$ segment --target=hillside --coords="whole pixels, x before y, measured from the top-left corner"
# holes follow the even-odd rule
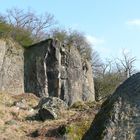
[[[42,121],[38,115],[37,117],[38,111],[38,110],[33,108],[38,104],[39,100],[39,98],[32,94],[10,95],[12,94],[5,93],[1,93],[0,96],[0,135],[0,139],[3,140],[28,140],[26,139],[33,140],[41,140],[39,139],[46,140],[54,140],[67,138],[72,140],[81,139],[83,134],[84,134],[89,127],[91,122],[95,115],[95,114],[99,108],[99,105],[94,103],[94,107],[93,104],[76,104],[72,107],[67,110],[63,110],[63,111],[57,120],[50,120]]]
[[[7,37],[0,39],[0,50],[1,48],[0,57],[0,125],[0,133],[1,137],[0,139],[12,140],[41,139],[81,139],[84,134],[88,128],[98,109],[99,105],[95,103],[95,99],[93,78],[91,65],[89,61],[82,58],[78,50],[73,46],[65,45],[55,39],[49,39],[42,41],[27,48],[26,49],[21,46],[11,38]]]

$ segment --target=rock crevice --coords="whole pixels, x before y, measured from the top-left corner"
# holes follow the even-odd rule
[[[94,90],[93,77],[92,73],[91,66],[88,61],[85,61],[88,67],[88,69],[85,74],[83,68],[82,59],[78,51],[75,47],[68,47],[63,45],[58,41],[51,39],[44,41],[34,45],[25,51],[25,64],[26,68],[25,73],[26,80],[25,78],[26,88],[27,92],[31,92],[36,93],[40,96],[51,96],[58,97],[63,100],[68,104],[70,105],[78,101],[94,101]],[[34,82],[38,80],[36,79],[40,79],[38,84]],[[39,84],[41,82],[42,86]],[[92,93],[90,92],[88,91],[92,91]],[[37,77],[35,76],[40,75]]]

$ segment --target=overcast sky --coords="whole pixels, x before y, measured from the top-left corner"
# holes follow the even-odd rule
[[[0,5],[0,12],[4,12],[8,8],[16,7],[26,9],[30,8],[34,10],[38,13],[43,13],[47,11],[55,16],[55,17],[59,22],[60,26],[68,28],[76,29],[84,32],[88,40],[93,44],[93,48],[97,50],[103,58],[111,58],[120,57],[120,52],[124,49],[132,54],[132,56],[136,56],[137,60],[136,66],[140,71],[140,54],[139,56],[140,50],[140,0],[0,0],[1,4]]]

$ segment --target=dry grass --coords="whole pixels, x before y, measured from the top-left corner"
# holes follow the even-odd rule
[[[30,121],[29,123],[26,119],[27,116],[33,115],[34,111],[31,110],[31,106],[32,107],[36,105],[37,105],[39,99],[34,96],[35,95],[30,94],[24,95],[26,94],[18,95],[18,96],[5,93],[0,93],[0,137],[1,135],[0,140],[5,140],[3,139],[10,140],[24,140],[28,138],[27,136],[26,138],[27,132],[29,132],[31,128],[32,130],[33,123],[32,125]],[[27,107],[25,110],[21,109],[13,104],[16,102],[19,102],[24,99],[25,101],[26,99]],[[33,124],[36,125],[36,124],[37,123]]]
[[[87,118],[89,115],[89,112],[85,110],[86,111],[77,111],[77,109],[72,109],[61,112],[61,118],[56,120],[50,120],[43,122],[42,121],[29,119],[31,115],[32,117],[36,112],[33,108],[38,104],[39,100],[35,95],[31,94],[12,95],[10,94],[4,93],[0,93],[0,140],[38,140],[42,139],[46,140],[47,139],[46,135],[50,130],[54,130],[63,125],[68,126],[66,127],[70,130],[69,133],[70,138],[73,134],[76,129],[76,133],[80,133],[84,134],[80,131],[86,131],[84,130],[88,128],[88,120]],[[17,103],[21,103],[21,102],[27,105],[25,107],[21,107],[17,106]],[[35,132],[38,131],[38,137],[32,137],[33,132]],[[57,139],[55,136],[53,137],[49,137],[48,140],[53,140]],[[87,122],[83,124],[83,120]],[[95,115],[91,114],[93,115],[90,114],[90,116]],[[78,128],[82,128],[83,129],[78,129]],[[92,110],[90,113],[92,112],[94,111]]]

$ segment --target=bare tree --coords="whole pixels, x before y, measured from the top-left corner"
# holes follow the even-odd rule
[[[98,52],[95,50],[93,50],[92,57],[92,61],[91,62],[94,75],[94,77],[95,77],[100,74],[102,70],[101,71],[103,64],[103,63]]]
[[[94,76],[95,88],[96,98],[97,100],[101,98],[101,99],[108,96],[113,93],[118,86],[125,80],[132,75],[135,71],[135,65],[136,58],[131,56],[130,53],[126,53],[124,50],[122,53],[122,58],[117,58],[112,60],[108,59],[107,59],[103,62],[100,58],[98,54],[98,53],[95,52],[93,55],[93,68]]]
[[[18,28],[30,31],[33,35],[37,41],[42,39],[44,36],[46,29],[47,29],[51,26],[57,23],[56,22],[54,19],[54,16],[48,13],[46,13],[43,15],[39,15],[35,14],[35,12],[31,10],[24,11],[26,10],[15,8],[11,8],[13,9],[8,9],[5,16],[7,23],[17,28]]]
[[[124,51],[122,53],[122,59],[119,59],[118,57],[118,61],[120,62],[117,62],[121,64],[117,64],[119,69],[122,68],[125,74],[126,78],[128,78],[135,72],[135,68],[134,64],[136,60],[136,57],[133,57],[130,55],[131,54]]]
[[[106,58],[105,62],[103,62],[99,55],[97,51],[94,50],[92,54],[92,67],[93,69],[94,77],[102,77],[102,79],[105,75],[109,75],[112,74],[112,73],[114,70],[113,60],[107,59]]]

